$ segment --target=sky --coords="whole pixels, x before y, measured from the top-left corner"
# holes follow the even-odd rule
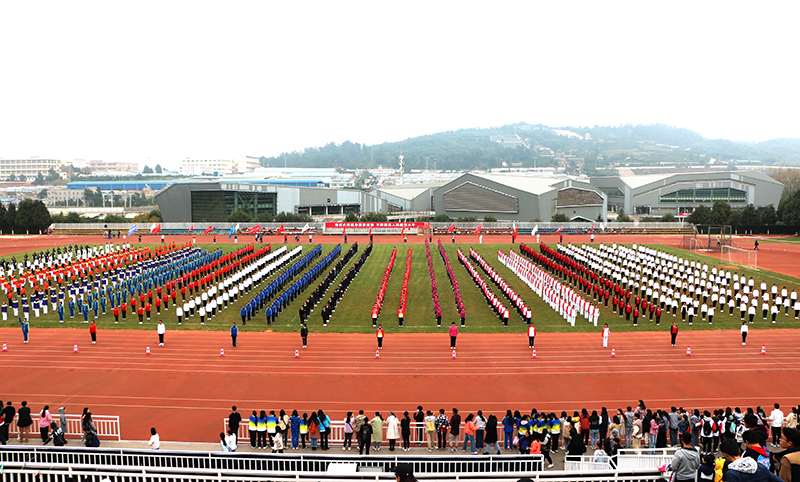
[[[0,0],[0,159],[31,156],[131,162],[177,168],[181,158],[228,158],[241,155],[264,156],[347,141],[374,144],[461,128],[490,127],[519,122],[557,126],[578,126],[662,123],[694,130],[709,138],[756,141],[782,137],[800,138],[798,72],[800,2],[634,1],[355,2],[343,1],[24,1]]]

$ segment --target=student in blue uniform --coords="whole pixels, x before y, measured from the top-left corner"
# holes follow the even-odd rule
[[[89,309],[89,308],[88,304],[84,304],[83,307],[83,309],[84,323],[88,323]]]
[[[70,313],[70,318],[74,318],[75,307],[75,303],[71,298],[68,305]]]
[[[59,322],[62,323],[64,322],[64,308],[63,304],[59,304],[57,307],[57,309],[59,317]]]

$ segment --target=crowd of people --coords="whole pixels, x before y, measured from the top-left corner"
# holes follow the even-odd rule
[[[0,444],[6,445],[10,439],[10,429],[16,418],[17,438],[19,443],[29,443],[31,427],[38,426],[42,444],[46,445],[52,441],[55,446],[62,446],[68,443],[66,437],[68,433],[66,407],[59,407],[57,416],[51,414],[49,405],[45,405],[37,414],[37,421],[33,419],[31,410],[26,401],[22,401],[18,410],[11,401],[7,401],[5,405],[0,401],[1,408],[0,413]],[[87,447],[99,447],[100,444],[96,427],[92,418],[92,414],[87,407],[83,409],[80,420],[80,425],[82,433],[81,441]]]

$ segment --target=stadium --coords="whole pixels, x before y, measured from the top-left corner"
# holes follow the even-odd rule
[[[792,379],[798,372],[795,262],[800,249],[779,239],[763,239],[757,263],[732,265],[722,254],[680,249],[684,235],[626,235],[596,230],[593,245],[585,231],[571,231],[559,245],[559,234],[519,235],[512,245],[509,235],[481,235],[478,225],[464,227],[455,244],[444,226],[432,225],[415,229],[382,230],[388,234],[348,234],[320,226],[298,227],[288,240],[277,226],[241,226],[238,238],[203,233],[205,226],[141,225],[142,245],[136,233],[116,240],[90,235],[6,236],[2,246],[4,286],[14,300],[3,304],[4,401],[27,401],[35,420],[46,404],[58,422],[58,407],[65,407],[67,447],[42,447],[34,427],[30,443],[18,444],[16,421],[9,426],[10,442],[0,452],[7,480],[24,480],[41,471],[55,481],[75,477],[87,480],[313,480],[390,479],[397,463],[409,462],[419,480],[466,478],[516,480],[522,477],[559,480],[658,480],[663,476],[656,468],[672,460],[675,449],[658,444],[653,451],[628,448],[597,462],[592,449],[566,460],[563,447],[551,452],[554,468],[543,455],[519,454],[519,447],[506,449],[502,423],[496,429],[501,455],[464,453],[464,418],[479,411],[502,422],[507,409],[527,414],[540,423],[546,414],[608,408],[610,414],[643,400],[654,409],[716,410],[731,406],[767,408],[778,402],[788,414],[800,396],[796,384],[763,383],[763,379]],[[285,454],[251,447],[247,420],[252,411],[313,413],[321,410],[330,417],[329,451],[291,448],[297,439],[287,433]],[[388,451],[388,414],[415,416],[417,406],[451,417],[454,406],[462,415],[456,453],[427,448],[426,423],[412,420],[409,451]],[[343,449],[346,413],[361,410],[380,431],[380,450],[361,457]],[[676,300],[691,287],[698,306],[693,323],[651,293],[654,289]],[[228,429],[232,405],[241,413],[237,453],[221,453],[219,433]],[[740,296],[759,298],[746,346],[740,341]],[[80,448],[82,408],[91,411],[100,448]],[[614,306],[628,291],[641,313],[636,327]],[[162,452],[147,450],[151,427],[158,429]],[[730,314],[724,287],[738,287]],[[308,326],[307,349],[300,343],[301,316]],[[676,347],[667,342],[673,320],[679,330]],[[536,329],[534,349],[529,347],[528,318]],[[456,350],[448,342],[451,327],[458,329]],[[164,345],[157,337],[159,318],[165,322]],[[699,307],[717,308],[712,323]],[[603,347],[602,328],[607,322],[611,334]],[[378,349],[374,322],[384,337]],[[235,347],[230,332],[235,321],[238,332]],[[90,326],[96,326],[96,343],[90,342]],[[767,294],[767,314],[762,313],[762,297]],[[25,341],[19,328],[28,319]],[[753,240],[737,237],[741,246]]]

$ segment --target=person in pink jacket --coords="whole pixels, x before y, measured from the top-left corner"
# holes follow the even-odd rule
[[[48,439],[49,433],[50,423],[52,418],[49,409],[49,405],[45,405],[39,416],[39,425],[41,437],[43,443]]]
[[[451,322],[453,323],[449,329],[450,343],[450,349],[456,350],[456,341],[458,332],[458,328],[456,327],[455,322]]]

